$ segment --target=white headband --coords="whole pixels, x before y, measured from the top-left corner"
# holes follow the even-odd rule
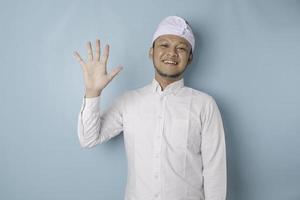
[[[194,34],[193,33],[191,28],[187,22],[182,18],[177,16],[168,16],[159,23],[158,27],[153,36],[152,40],[152,44],[159,36],[168,34],[175,35],[182,37],[188,41],[192,47],[192,51],[194,50],[195,42]]]

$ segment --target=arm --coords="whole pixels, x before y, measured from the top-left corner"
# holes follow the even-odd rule
[[[203,163],[203,168],[204,188],[205,200],[225,200],[226,198],[227,179],[226,170],[226,149],[224,132],[223,125],[220,113],[217,104],[213,98],[206,106],[203,122],[202,137],[202,141],[201,148]]]
[[[78,134],[80,145],[84,148],[91,148],[98,144],[100,144],[119,134],[123,130],[123,126],[122,113],[123,112],[122,105],[122,98],[118,99],[110,108],[103,112],[101,112],[99,104],[101,96],[96,96],[98,97],[86,98],[84,96],[81,109],[78,118]]]
[[[105,45],[104,53],[100,56],[100,41],[98,38],[96,41],[96,49],[94,53],[90,42],[87,43],[88,58],[85,62],[81,57],[78,52],[74,52],[74,56],[80,64],[82,68],[83,73],[86,92],[78,118],[78,134],[80,143],[82,147],[86,148],[90,148],[101,142],[105,141],[121,132],[122,130],[122,111],[121,100],[118,100],[111,108],[101,114],[99,105],[100,97],[102,91],[113,78],[122,70],[121,66],[114,69],[108,74],[106,67],[109,54],[109,45]]]

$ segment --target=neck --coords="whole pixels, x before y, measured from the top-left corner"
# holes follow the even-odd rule
[[[181,76],[177,78],[173,78],[175,79],[163,77],[156,73],[155,72],[155,77],[156,81],[160,84],[162,91],[170,84],[179,80],[183,77]]]

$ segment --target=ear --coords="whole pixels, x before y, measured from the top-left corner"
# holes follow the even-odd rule
[[[193,53],[191,52],[189,56],[187,64],[190,64],[192,62],[193,58]]]
[[[152,46],[149,50],[149,58],[152,59],[153,59],[153,48]]]

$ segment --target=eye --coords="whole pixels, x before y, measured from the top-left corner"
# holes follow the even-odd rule
[[[178,47],[177,49],[181,51],[187,51],[187,49],[183,47]]]
[[[162,47],[168,47],[168,44],[164,43],[159,45]]]

